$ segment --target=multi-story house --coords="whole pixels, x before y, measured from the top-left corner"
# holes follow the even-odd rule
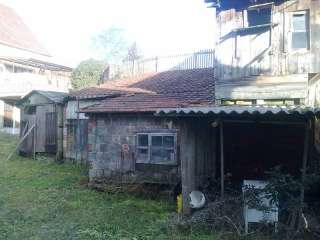
[[[216,32],[217,36],[216,57],[217,62],[216,75],[217,79],[215,92],[217,101],[224,104],[246,104],[299,105],[315,105],[319,96],[317,84],[317,74],[320,70],[320,1],[315,0],[221,0],[206,0],[216,11]]]
[[[72,69],[68,67],[52,63],[51,56],[36,38],[32,32],[25,24],[21,18],[10,8],[0,4],[0,100],[0,128],[10,129],[14,132],[18,131],[20,120],[20,111],[15,106],[16,101],[20,99],[32,90],[43,90],[64,92],[68,92],[70,86],[70,77]]]

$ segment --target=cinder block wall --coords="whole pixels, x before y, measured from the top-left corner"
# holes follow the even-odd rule
[[[90,117],[88,128],[88,149],[89,175],[91,183],[109,180],[119,180],[125,182],[140,182],[163,183],[170,183],[174,184],[180,181],[180,173],[179,144],[177,144],[177,165],[142,164],[136,163],[136,136],[137,132],[152,131],[177,131],[177,140],[179,143],[179,124],[170,119],[158,118],[148,114],[117,115],[116,114],[100,116],[98,115]],[[128,147],[128,151],[124,151],[124,146]]]

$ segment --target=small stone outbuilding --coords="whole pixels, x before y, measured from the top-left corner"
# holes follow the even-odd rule
[[[80,112],[84,113],[89,117],[88,130],[88,159],[90,167],[89,174],[91,183],[111,181],[118,181],[130,183],[144,182],[151,183],[177,184],[181,181],[180,161],[182,153],[180,149],[182,145],[187,145],[190,138],[183,137],[185,124],[181,121],[170,118],[161,118],[153,116],[158,108],[200,106],[213,104],[214,94],[214,72],[212,68],[204,69],[178,70],[143,75],[138,77],[112,81],[103,85],[106,92],[118,91],[119,96],[105,99],[94,105],[82,108]],[[199,156],[199,160],[213,157],[209,143]],[[212,171],[211,166],[203,166],[197,171]],[[210,138],[211,131],[204,133],[205,137]]]

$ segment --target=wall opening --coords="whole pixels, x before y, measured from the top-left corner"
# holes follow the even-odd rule
[[[279,125],[267,123],[224,123],[224,146],[225,168],[226,181],[236,184],[241,184],[244,179],[253,180],[263,180],[267,178],[266,172],[276,166],[281,166],[282,171],[293,175],[298,176],[302,165],[304,134],[304,125]],[[217,172],[219,176],[220,165]]]

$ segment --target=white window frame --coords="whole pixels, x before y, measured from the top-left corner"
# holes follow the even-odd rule
[[[301,10],[299,11],[291,12],[290,17],[290,33],[292,33],[288,36],[290,36],[290,47],[292,51],[297,52],[304,52],[309,50],[310,46],[310,28],[309,11],[307,10]],[[304,48],[294,48],[293,45],[293,34],[296,33],[301,32],[305,32],[303,31],[294,31],[293,23],[293,19],[295,15],[303,15],[305,16],[306,26],[306,32],[305,30],[306,36],[306,47]]]
[[[140,132],[136,134],[136,163],[146,164],[167,165],[177,165],[177,133],[175,132],[168,132],[162,131],[164,132]],[[158,147],[160,148],[169,150],[173,150],[173,152],[174,156],[172,161],[157,161],[159,162],[152,161],[151,157],[152,143],[152,137],[155,136],[160,136],[162,137],[169,136],[173,137],[174,141],[174,143],[173,147]],[[139,135],[147,135],[148,137],[148,146],[139,146]],[[146,149],[148,152],[147,159],[145,160],[139,159],[138,149]]]

